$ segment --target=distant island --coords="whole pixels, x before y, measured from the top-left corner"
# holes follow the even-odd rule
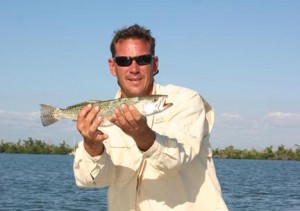
[[[34,154],[69,154],[73,152],[74,151],[74,147],[69,146],[65,141],[57,145],[51,144],[47,144],[45,141],[41,140],[34,139],[30,137],[26,140],[20,140],[16,143],[10,142],[6,142],[3,140],[1,140],[0,145],[0,153],[13,153]]]
[[[299,145],[295,145],[294,149],[289,148],[285,148],[284,144],[277,147],[277,150],[273,150],[273,146],[266,147],[266,148],[260,151],[259,151],[255,149],[248,150],[250,149],[236,149],[232,146],[229,146],[224,149],[213,149],[213,157],[215,158],[236,159],[251,159],[272,160],[300,160],[300,147]]]
[[[295,146],[293,149],[287,148],[283,145],[278,146],[276,150],[273,149],[273,146],[270,146],[264,149],[259,151],[255,149],[237,149],[233,146],[229,146],[223,149],[218,149],[220,148],[213,149],[213,158],[232,159],[250,159],[273,160],[300,160],[300,146],[295,144]],[[34,139],[30,137],[26,140],[20,140],[16,143],[10,142],[6,142],[3,140],[0,141],[0,153],[12,153],[35,154],[61,154],[63,155],[72,154],[77,146],[70,146],[64,141],[58,145],[48,144],[45,141]]]

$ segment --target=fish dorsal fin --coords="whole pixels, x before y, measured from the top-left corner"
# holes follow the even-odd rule
[[[88,104],[94,104],[98,102],[102,102],[98,100],[89,100],[84,102],[83,102],[75,104],[76,105],[69,106],[65,108],[67,109],[71,109],[75,107],[84,106]]]

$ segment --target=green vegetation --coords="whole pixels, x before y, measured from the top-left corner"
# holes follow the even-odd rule
[[[295,149],[286,149],[284,145],[279,145],[276,151],[273,151],[273,146],[270,146],[261,151],[257,151],[256,149],[246,150],[248,149],[239,150],[241,149],[236,149],[232,146],[229,146],[224,149],[219,149],[217,148],[213,150],[213,157],[217,158],[236,159],[253,159],[274,160],[300,160],[300,147],[299,145],[295,145]]]
[[[28,138],[28,140],[19,140],[17,143],[5,142],[1,139],[0,146],[0,153],[14,153],[35,154],[68,154],[72,152],[74,148],[72,148],[68,145],[64,141],[58,145],[48,144],[41,140],[35,140],[31,138]]]
[[[300,160],[300,146],[296,144],[294,149],[287,149],[284,145],[280,145],[274,152],[273,147],[274,146],[270,146],[261,151],[257,151],[256,149],[247,150],[249,149],[236,149],[232,146],[229,146],[224,149],[213,149],[213,158],[238,159],[252,159],[275,160]],[[64,141],[58,145],[48,144],[41,140],[35,140],[31,138],[26,139],[28,140],[19,140],[17,143],[5,142],[1,139],[0,146],[0,153],[13,153],[48,154],[70,154],[74,149],[68,145]]]

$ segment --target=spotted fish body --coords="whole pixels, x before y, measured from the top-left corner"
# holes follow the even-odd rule
[[[126,98],[121,98],[113,100],[101,101],[96,100],[92,100],[70,106],[64,109],[42,104],[40,109],[42,125],[47,126],[52,124],[62,119],[68,118],[76,122],[78,114],[83,107],[88,104],[92,104],[94,106],[99,106],[100,108],[98,115],[102,117],[103,121],[101,126],[109,126],[113,124],[107,118],[113,115],[115,109],[121,106],[121,104],[134,105],[141,114],[146,116],[161,112],[170,107],[173,103],[166,103],[167,95],[151,95],[147,96]]]

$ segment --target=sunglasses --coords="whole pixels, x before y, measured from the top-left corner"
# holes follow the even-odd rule
[[[146,55],[143,55],[135,57],[120,56],[114,57],[114,61],[116,62],[118,66],[126,67],[131,65],[134,59],[138,65],[146,65],[150,64],[153,58],[153,55],[149,54]]]

